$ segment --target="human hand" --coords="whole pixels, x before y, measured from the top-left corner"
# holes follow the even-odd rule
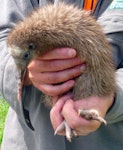
[[[24,85],[34,84],[33,85],[44,93],[48,95],[53,96],[60,95],[70,90],[75,84],[74,78],[78,76],[83,72],[85,68],[85,64],[82,63],[85,61],[80,61],[80,59],[76,57],[76,51],[70,48],[58,48],[49,52],[43,56],[35,59],[28,65],[28,69],[24,83]]]
[[[93,132],[99,128],[101,124],[101,122],[94,120],[87,120],[78,115],[78,110],[81,109],[88,109],[86,110],[94,109],[98,111],[100,116],[104,118],[108,110],[111,106],[113,103],[114,97],[112,94],[111,96],[105,97],[99,97],[93,96],[86,99],[79,100],[74,102],[72,99],[67,100],[67,102],[65,98],[60,98],[56,103],[52,109],[50,113],[50,116],[51,120],[54,130],[59,126],[64,119],[72,130],[73,128],[79,136],[82,135],[87,135],[92,132]],[[65,131],[63,129],[62,131],[57,134],[64,135],[65,135]],[[56,116],[58,117],[55,117]]]

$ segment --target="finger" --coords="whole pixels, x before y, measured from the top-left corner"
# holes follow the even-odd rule
[[[61,84],[56,85],[44,84],[37,84],[39,83],[36,84],[34,83],[35,86],[44,93],[51,96],[55,96],[63,94],[67,92],[72,88],[75,86],[75,81],[74,80],[70,80],[68,81],[67,81]]]
[[[52,108],[50,112],[50,117],[52,125],[54,129],[54,130],[60,125],[63,120],[63,118],[61,114],[61,111],[63,106],[65,102],[64,99],[63,100],[62,98],[57,101],[57,102]]]
[[[66,121],[69,126],[76,131],[78,135],[87,135],[92,132],[93,132],[98,129],[101,123],[97,121],[93,120],[88,120],[80,116],[78,116],[78,112],[79,111],[75,110],[74,106],[75,106],[74,102],[71,100],[67,100],[62,110],[62,114]]]
[[[62,113],[62,114],[64,117],[69,126],[73,129],[74,129],[77,127],[73,124],[76,122],[76,118],[78,118],[79,117],[77,113],[74,108],[74,102],[73,101],[69,99],[70,100],[67,100],[63,108]]]
[[[74,103],[73,100],[67,100],[65,104],[64,105],[63,109],[62,110],[62,114],[64,117],[66,121],[71,128],[76,130],[76,131],[82,128],[88,127],[90,125],[90,121],[87,120],[78,115],[78,113],[75,109],[74,107]]]
[[[79,58],[75,57],[76,58],[72,58],[64,60],[60,59],[61,60],[46,60],[48,61],[42,60],[44,61],[37,59],[33,60],[28,66],[28,68],[29,70],[35,72],[33,71],[38,72],[46,72],[57,71],[64,70],[68,68],[69,68],[82,64],[82,62]],[[83,62],[84,64],[84,61]]]
[[[58,59],[65,59],[72,58],[76,56],[76,51],[74,49],[70,48],[58,48],[54,49],[50,51],[44,55],[43,56],[42,58],[41,56],[41,60],[45,60]]]
[[[71,99],[67,100],[63,107],[62,112],[62,114],[65,119],[65,120],[70,128],[75,130],[77,135],[80,136],[78,135],[82,135],[84,136],[89,134],[90,132],[91,131],[87,128],[83,128],[82,124],[81,122],[85,121],[86,123],[86,120],[84,120],[80,117],[79,117],[77,112],[76,112],[74,108],[74,104],[73,100],[69,100]]]
[[[31,80],[35,80],[35,82],[43,83],[48,84],[56,84],[61,83],[67,81],[71,79],[73,79],[78,76],[83,72],[84,72],[84,71],[86,67],[84,63],[83,65],[81,65],[68,69],[58,72],[47,72],[41,73],[34,75],[36,74],[31,75],[33,74],[29,73],[29,76]]]

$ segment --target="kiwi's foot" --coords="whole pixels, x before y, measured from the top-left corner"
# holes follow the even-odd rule
[[[78,114],[78,115],[83,117],[84,118],[88,120],[96,120],[100,122],[105,124],[106,126],[107,124],[107,123],[105,119],[100,116],[98,111],[94,109],[86,110],[88,109],[79,109]]]
[[[107,124],[107,123],[105,119],[101,117],[100,116],[98,111],[94,109],[86,110],[88,109],[79,109],[78,114],[80,116],[88,120],[96,120],[100,122],[105,124],[106,126]],[[77,137],[78,136],[75,130],[71,129],[68,125],[65,120],[57,127],[57,129],[55,131],[54,135],[55,135],[60,132],[64,130],[65,131],[65,135],[68,141],[71,142],[71,141],[73,137]]]
[[[54,135],[55,135],[63,130],[65,130],[65,135],[68,141],[71,142],[71,141],[73,137],[77,137],[77,134],[75,130],[71,129],[68,125],[65,120],[57,127],[57,129],[55,131]]]

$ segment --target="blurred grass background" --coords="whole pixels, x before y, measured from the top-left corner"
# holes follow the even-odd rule
[[[0,146],[1,144],[3,135],[5,122],[6,117],[8,110],[9,106],[5,100],[0,96]]]

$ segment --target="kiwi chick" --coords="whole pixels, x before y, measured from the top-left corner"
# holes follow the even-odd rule
[[[115,92],[115,78],[114,73],[115,71],[112,59],[112,54],[111,49],[103,32],[101,28],[97,23],[93,17],[89,15],[89,13],[83,10],[81,10],[76,7],[72,5],[68,5],[64,3],[62,3],[57,6],[50,4],[39,9],[35,11],[23,21],[19,22],[11,32],[8,38],[7,42],[8,46],[8,50],[14,59],[19,72],[18,95],[18,99],[21,99],[21,94],[22,90],[25,71],[30,61],[35,58],[43,55],[49,51],[55,48],[65,47],[69,47],[75,49],[77,53],[77,55],[81,60],[85,60],[87,68],[84,73],[76,79],[76,85],[73,90],[73,96],[74,94],[73,100],[76,100],[90,97],[91,96],[96,96],[103,97],[108,96]],[[99,116],[98,112],[95,110],[91,112],[90,110],[86,111],[86,116],[84,110],[78,112],[87,119],[95,119],[96,115],[98,120],[105,123],[105,120]],[[51,99],[47,95],[43,102],[48,106],[52,107],[52,103]],[[76,136],[76,133],[72,131],[66,134],[67,138],[71,141],[72,136]],[[61,128],[66,126],[65,120],[63,124],[55,133],[62,129]]]

